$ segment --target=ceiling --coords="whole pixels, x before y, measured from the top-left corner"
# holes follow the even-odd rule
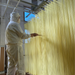
[[[48,1],[51,1],[49,0],[19,0],[21,1],[18,6],[19,7],[21,7],[28,11],[33,11],[31,12],[33,13],[37,13],[42,7],[43,9],[45,4],[46,5]],[[17,4],[18,0],[10,0],[10,3],[8,4],[13,5],[14,3],[14,6]],[[28,10],[28,9],[29,9],[30,10]]]
[[[50,1],[54,1],[52,0],[20,0],[20,2],[18,6],[19,7],[23,8],[24,10],[29,12],[32,13],[37,14],[42,8],[44,11],[44,6],[47,5]],[[19,0],[10,0],[9,5],[13,6],[14,8]],[[1,2],[3,0],[0,0],[0,4]],[[5,0],[7,1],[9,0]],[[1,10],[1,6],[0,8]]]

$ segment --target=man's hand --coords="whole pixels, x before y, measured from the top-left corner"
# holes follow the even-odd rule
[[[39,35],[37,33],[33,33],[32,32],[31,37],[35,37]]]
[[[31,74],[28,72],[27,71],[25,75],[33,75]]]

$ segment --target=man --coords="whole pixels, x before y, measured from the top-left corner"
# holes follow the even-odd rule
[[[17,72],[17,75],[24,75],[24,59],[22,45],[22,39],[26,39],[32,37],[38,36],[39,35],[35,33],[28,35],[30,34],[27,34],[23,33],[22,29],[21,28],[19,22],[20,24],[20,17],[19,13],[12,12],[10,15],[10,21],[7,26],[6,28],[5,37],[6,35],[6,40],[7,50],[6,48],[7,53],[9,60],[8,58],[9,65],[8,66],[7,75],[15,75],[15,71],[16,73]],[[17,67],[17,71],[16,71],[16,67]]]

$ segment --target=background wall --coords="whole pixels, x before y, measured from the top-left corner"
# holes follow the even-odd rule
[[[6,64],[5,60],[5,56],[6,58],[5,53],[5,30],[7,25],[10,20],[10,14],[13,10],[16,5],[17,4],[13,3],[8,5],[10,5],[10,7],[9,6],[6,12],[4,19],[3,17],[2,19],[1,15],[2,17],[5,11],[5,7],[6,8],[3,4],[3,6],[0,6],[0,15],[1,21],[0,28],[0,74],[6,73],[5,72],[5,62]],[[21,23],[20,23],[23,30],[24,31],[25,30],[24,27],[23,12],[24,9],[19,7],[18,7],[15,12],[18,12],[21,16]],[[0,3],[5,3],[6,5],[6,0],[0,0]],[[12,8],[9,8],[11,7],[12,5]],[[24,46],[23,47],[24,49]],[[4,47],[4,48],[3,49],[3,47]]]
[[[10,14],[13,10],[16,5],[16,3],[9,3],[11,4],[8,4],[12,6],[8,7],[4,18],[1,18],[0,31],[0,45],[3,45],[1,46],[5,45],[5,30],[7,25],[10,20]],[[20,23],[23,30],[24,32],[24,22],[23,15],[24,17],[23,12],[24,8],[22,8],[18,7],[15,12],[18,12],[21,16],[21,23]],[[3,15],[5,11],[6,6],[5,8],[5,6],[0,6],[0,16],[4,16]],[[6,3],[6,0],[2,0],[1,3]],[[13,8],[10,8],[11,7]]]
[[[74,63],[75,59],[75,18],[74,14],[75,10],[75,1],[73,0],[61,0],[61,2],[54,1],[56,2],[50,2],[52,3],[48,5],[45,9],[45,11],[42,11],[35,16],[37,17],[31,20],[33,21],[31,21],[25,25],[25,28],[31,32],[32,33],[34,32],[42,35],[43,36],[34,37],[36,38],[31,38],[30,42],[25,44],[25,55],[26,55],[25,57],[26,61],[25,59],[25,64],[26,72],[29,72],[34,75],[74,75],[75,73],[74,74],[75,66],[75,61]]]

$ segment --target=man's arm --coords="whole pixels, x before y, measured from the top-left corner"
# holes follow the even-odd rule
[[[39,35],[37,33],[27,34],[23,33],[23,31],[21,27],[19,26],[21,25],[16,25],[14,29],[15,29],[17,35],[22,39],[26,39],[31,37],[35,37]]]
[[[14,29],[16,32],[16,33],[18,36],[19,37],[22,39],[26,39],[32,36],[28,34],[25,34],[20,26],[21,25],[16,24],[18,25],[15,25]]]

